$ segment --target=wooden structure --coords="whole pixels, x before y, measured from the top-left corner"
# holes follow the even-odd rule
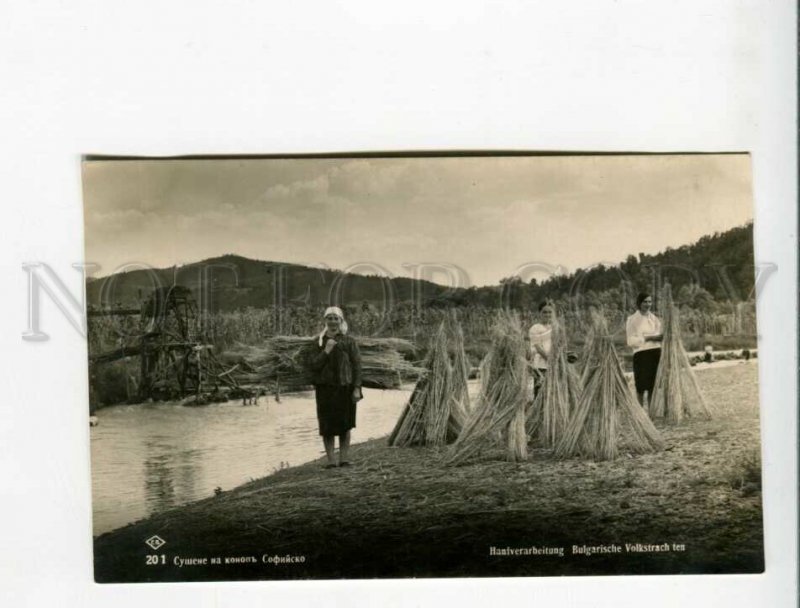
[[[257,390],[239,385],[234,375],[238,364],[228,369],[218,360],[202,335],[197,305],[190,289],[179,285],[155,289],[140,309],[126,308],[87,311],[89,316],[117,316],[138,315],[140,332],[116,349],[90,356],[90,367],[130,357],[139,357],[138,400],[180,399],[191,395],[196,404],[241,397],[246,401],[256,396]]]
[[[142,331],[140,346],[140,397],[157,399],[172,398],[185,395],[190,392],[197,393],[202,386],[201,363],[203,344],[198,340],[197,321],[197,309],[190,289],[180,286],[155,289],[142,308],[140,320]]]

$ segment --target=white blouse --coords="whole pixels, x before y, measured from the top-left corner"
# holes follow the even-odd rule
[[[643,315],[639,310],[628,317],[626,325],[627,344],[632,348],[634,353],[639,351],[657,348],[661,348],[661,342],[646,341],[644,337],[661,334],[662,332],[660,320],[653,314],[649,312]]]
[[[547,360],[540,355],[536,350],[535,345],[540,345],[546,354],[550,355],[552,344],[551,339],[552,331],[552,327],[536,323],[529,330],[529,338],[531,347],[533,367],[539,369],[545,369],[548,367]]]

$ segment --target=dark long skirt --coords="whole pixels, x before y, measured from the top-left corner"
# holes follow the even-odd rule
[[[533,394],[534,400],[542,388],[547,371],[547,368],[535,368],[531,371],[531,375],[533,379]]]
[[[353,397],[354,386],[350,385],[316,385],[315,390],[317,414],[320,436],[327,436],[343,435],[348,431],[356,426],[356,403]]]
[[[652,396],[653,389],[661,354],[661,348],[653,348],[635,352],[633,358],[633,367],[634,379],[637,393],[642,393],[646,391]]]

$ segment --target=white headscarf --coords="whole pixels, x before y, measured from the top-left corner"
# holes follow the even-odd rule
[[[344,316],[343,312],[341,308],[335,306],[331,306],[326,309],[324,313],[323,318],[324,318],[331,314],[335,314],[337,316],[341,319],[340,330],[341,334],[346,334],[348,330],[348,326],[346,321],[344,320]],[[324,328],[318,337],[318,343],[321,348],[323,344],[324,337],[327,331],[327,328]]]

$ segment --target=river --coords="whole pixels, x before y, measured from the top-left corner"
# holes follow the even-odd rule
[[[274,472],[282,467],[298,465],[318,458],[324,454],[317,428],[315,402],[312,392],[283,395],[279,404],[271,397],[260,397],[259,405],[243,406],[241,400],[198,407],[187,407],[172,403],[125,405],[108,407],[97,411],[98,425],[91,428],[92,483],[93,487],[93,533],[98,535],[175,506],[213,495],[215,488],[226,490]],[[353,444],[384,436],[391,431],[410,393],[410,388],[388,391],[364,389],[364,399],[358,406],[357,425],[352,434]]]
[[[259,405],[245,406],[239,401],[196,407],[186,407],[171,403],[124,405],[108,407],[97,411],[98,425],[91,428],[91,443],[93,498],[93,532],[97,535],[172,507],[213,495],[215,487],[227,490],[285,467],[305,463],[324,455],[318,434],[313,392],[284,395],[279,404],[271,397],[261,397]],[[410,386],[400,390],[386,391],[364,389],[365,398],[358,406],[357,428],[353,430],[353,444],[388,435],[393,427],[410,393]],[[741,365],[743,361],[730,360],[697,365],[695,369]],[[470,390],[474,396],[478,382],[470,382]]]

